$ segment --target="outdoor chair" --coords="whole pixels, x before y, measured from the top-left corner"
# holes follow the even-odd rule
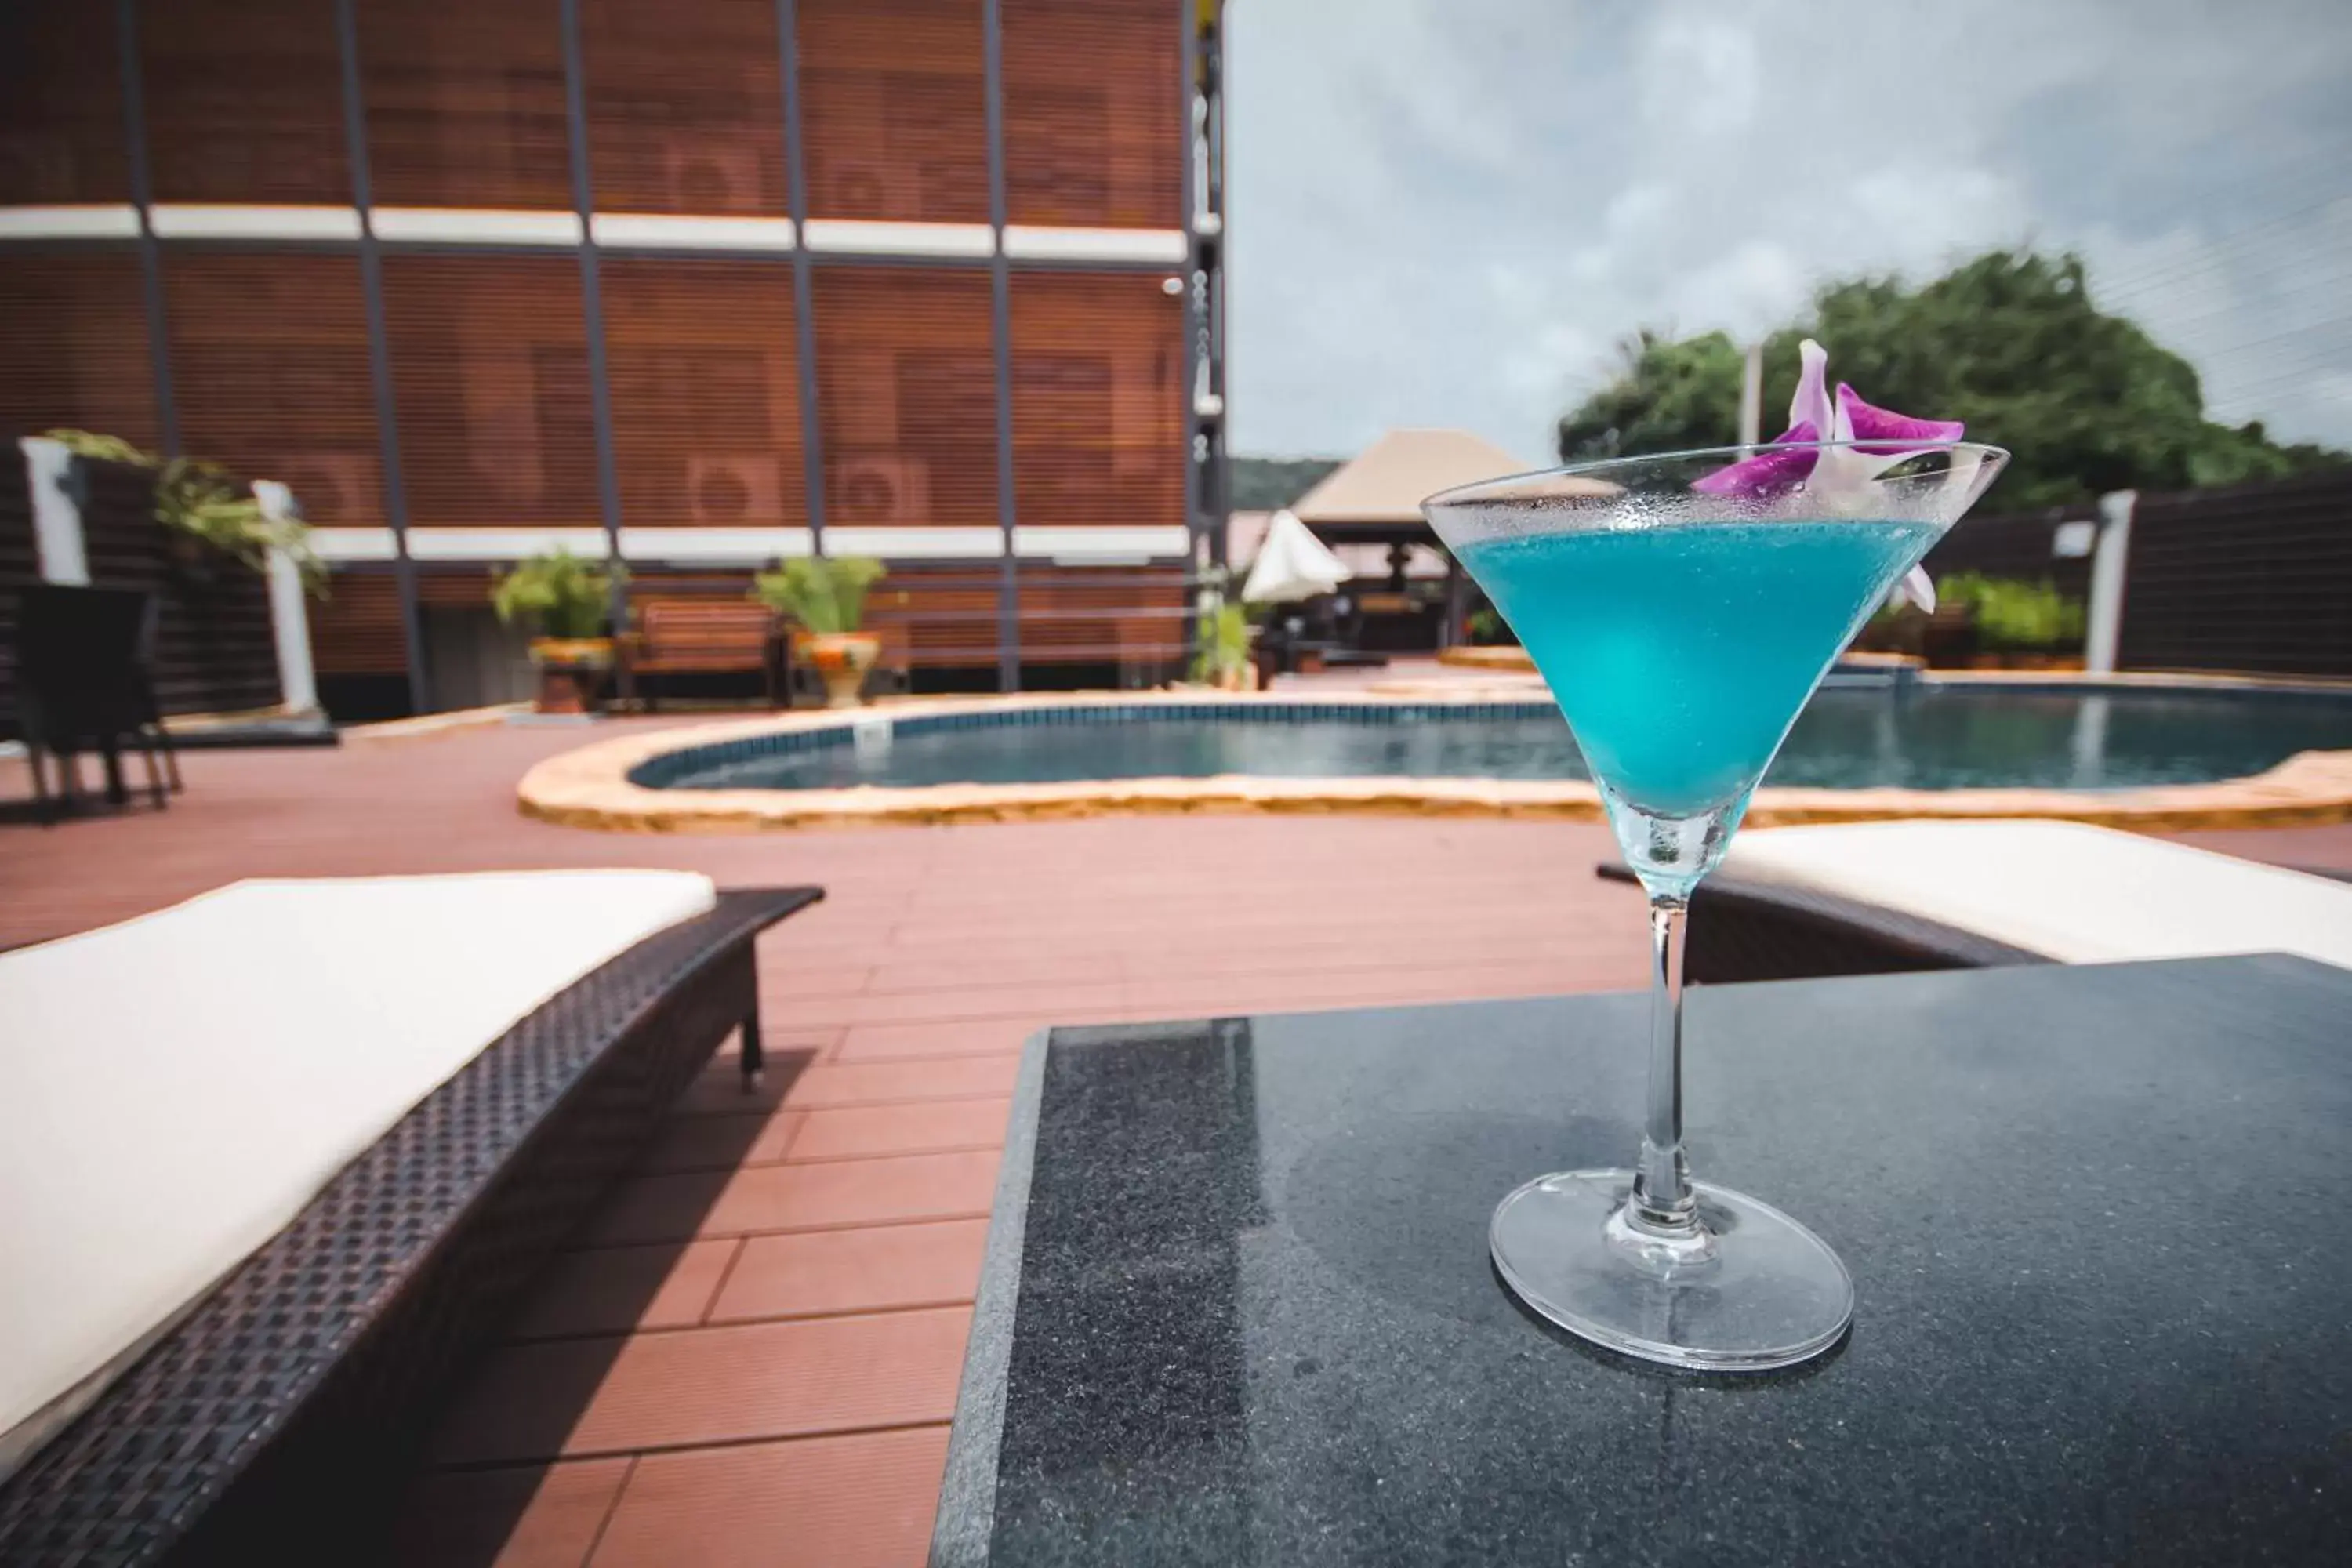
[[[649,677],[686,674],[759,673],[769,707],[777,704],[779,653],[774,616],[763,606],[754,604],[680,597],[644,599],[635,607],[637,628],[620,641],[625,669],[649,712],[657,710],[658,690]]]
[[[740,1028],[745,1084],[762,1068],[753,939],[823,895],[816,888],[717,892],[705,877],[656,870],[243,882],[129,922],[0,955],[0,1563],[325,1563],[367,1561],[452,1377],[519,1303],[532,1278],[644,1152],[669,1107],[724,1038]]]
[[[136,591],[38,584],[21,591],[16,648],[18,712],[38,810],[45,821],[75,804],[79,753],[93,750],[103,757],[109,800],[119,805],[128,800],[121,760],[124,745],[135,747],[143,757],[151,795],[159,809],[167,804],[166,783],[174,793],[183,787],[173,743],[164,726],[151,672],[159,605],[150,595]],[[59,777],[57,799],[51,799],[47,774],[53,759]]]
[[[2352,968],[2352,888],[2335,877],[2256,863],[2152,837],[2081,824],[2039,820],[1885,822],[1748,830],[1694,895],[1685,963],[1690,980],[1714,983],[2051,963],[2085,963],[2284,951]],[[1612,865],[1602,875],[1630,881],[1630,872]]]

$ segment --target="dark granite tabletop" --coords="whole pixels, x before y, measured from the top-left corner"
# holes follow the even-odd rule
[[[1488,1212],[1512,1185],[1544,1170],[1624,1162],[1636,1138],[1643,998],[1624,995],[1054,1031],[1025,1059],[933,1552],[942,1568],[1045,1564],[2201,1564],[2352,1563],[2352,973],[2276,955],[2095,967],[2051,966],[1703,989],[1691,997],[1687,1075],[1695,1170],[1786,1208],[1839,1248],[1857,1285],[1848,1341],[1806,1369],[1754,1378],[1692,1376],[1606,1357],[1531,1319],[1500,1288],[1485,1253]]]

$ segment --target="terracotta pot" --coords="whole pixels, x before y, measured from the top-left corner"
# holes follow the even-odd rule
[[[531,641],[529,653],[535,663],[584,668],[603,669],[611,668],[614,656],[614,640],[608,637],[569,638],[538,637]]]
[[[880,657],[880,638],[866,633],[799,633],[793,637],[794,651],[816,669],[826,689],[828,708],[840,709],[859,707],[866,676]]]
[[[541,713],[572,714],[596,711],[600,706],[604,677],[614,662],[614,640],[607,638],[541,638],[532,640],[529,653],[541,676],[535,709]]]

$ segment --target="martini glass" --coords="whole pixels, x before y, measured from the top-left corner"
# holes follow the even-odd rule
[[[1681,1013],[1683,936],[1691,893],[1723,855],[1758,784],[1816,685],[1861,624],[1994,478],[2008,454],[1972,443],[1774,443],[1780,479],[1729,495],[1693,486],[1751,453],[1731,448],[1606,461],[1452,489],[1423,502],[1433,527],[1518,635],[1568,719],[1627,861],[1648,895],[1654,947],[1648,1104],[1635,1164],[1542,1175],[1507,1195],[1492,1218],[1491,1254],[1509,1289],[1548,1320],[1620,1353],[1691,1369],[1758,1371],[1795,1364],[1832,1347],[1852,1318],[1853,1283],[1838,1256],[1807,1227],[1766,1202],[1690,1178],[1682,1139]]]

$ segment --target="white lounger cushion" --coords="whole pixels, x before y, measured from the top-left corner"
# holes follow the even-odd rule
[[[1749,881],[1834,895],[1954,927],[2065,963],[2093,963],[2261,952],[2291,952],[2352,968],[2352,885],[2116,830],[2050,821],[1880,822],[1752,830],[1736,839],[1722,866],[1725,873]]]
[[[653,932],[714,907],[708,878],[662,871],[603,870],[334,880],[244,881],[144,918],[0,956],[0,1476],[103,1388],[103,1380],[295,1215],[342,1167],[539,1004]]]

